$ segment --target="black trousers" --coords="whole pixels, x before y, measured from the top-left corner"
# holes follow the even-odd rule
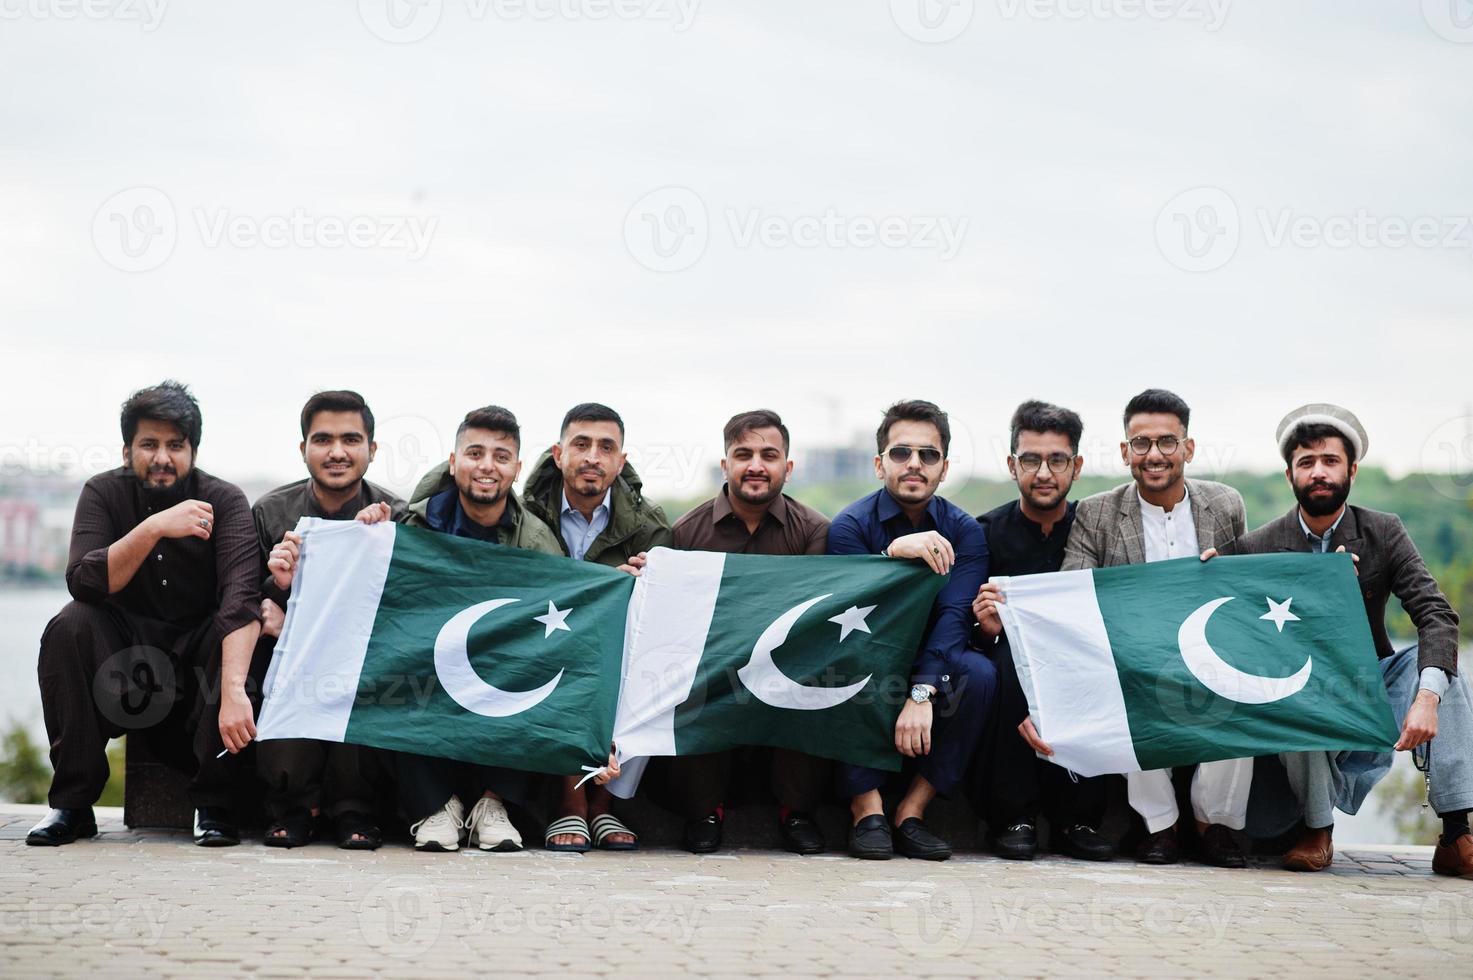
[[[218,728],[221,639],[210,621],[187,627],[136,616],[110,603],[95,604],[71,601],[49,623],[41,637],[38,676],[54,774],[47,801],[55,808],[82,808],[94,805],[110,776],[105,746],[111,737],[146,737],[159,758],[193,775],[188,792],[194,806],[232,806],[238,781],[251,776],[236,756],[216,757],[224,747]],[[259,685],[247,685],[254,702]]]
[[[266,786],[265,805],[271,817],[277,820],[293,809],[311,810],[317,807],[333,818],[347,813],[373,814],[379,787],[386,785],[388,777],[387,752],[364,746],[305,739],[272,739],[257,743],[257,769]]]
[[[1107,804],[1105,777],[1080,777],[1053,763],[1038,758],[1016,729],[1030,711],[1007,644],[999,644],[994,658],[998,679],[997,711],[984,741],[982,767],[983,810],[993,833],[1019,822],[1034,823],[1041,812],[1060,829],[1082,823],[1098,829]]]
[[[531,780],[530,774],[522,771],[395,751],[393,755],[401,810],[405,818],[413,823],[430,816],[442,808],[452,795],[459,796],[468,812],[488,789],[505,801],[520,804],[527,803]]]
[[[667,770],[673,804],[686,819],[699,820],[729,801],[728,792],[735,760],[739,757],[745,761],[754,757],[761,758],[762,753],[739,749],[724,752],[672,757]],[[811,813],[819,804],[827,784],[831,761],[789,749],[773,748],[770,754],[771,791],[778,803],[791,809]]]

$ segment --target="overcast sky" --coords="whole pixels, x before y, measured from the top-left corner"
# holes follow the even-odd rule
[[[117,406],[130,390],[170,375],[191,383],[204,406],[201,466],[231,478],[299,476],[297,410],[317,388],[356,387],[378,412],[383,454],[373,476],[402,487],[447,441],[466,409],[495,401],[520,415],[529,462],[574,401],[605,400],[623,414],[653,490],[673,494],[695,487],[720,456],[719,428],[733,411],[768,405],[788,418],[800,466],[804,447],[869,437],[885,403],[927,396],[953,413],[957,479],[998,474],[1010,410],[1028,396],[1060,401],[1085,415],[1092,468],[1109,471],[1124,401],[1143,386],[1170,386],[1191,402],[1202,467],[1273,468],[1273,428],[1285,411],[1306,401],[1335,400],[1359,412],[1372,437],[1371,461],[1399,470],[1472,466],[1473,360],[1473,10],[1465,1],[1138,0],[447,0],[222,4],[108,0],[0,0],[0,312],[5,372],[0,401],[5,455],[35,462],[115,459]]]

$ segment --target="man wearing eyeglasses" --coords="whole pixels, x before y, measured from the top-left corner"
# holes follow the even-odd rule
[[[880,790],[887,776],[883,771],[853,766],[843,767],[841,777],[845,795],[851,798],[850,854],[860,858],[889,859],[895,850],[912,859],[946,860],[952,852],[949,844],[925,828],[925,809],[936,795],[949,795],[958,788],[983,731],[996,691],[996,669],[986,656],[968,645],[972,617],[970,604],[988,573],[987,541],[981,527],[969,514],[935,493],[947,474],[950,430],[947,414],[929,401],[901,401],[889,407],[877,432],[876,474],[885,487],[846,507],[830,524],[828,554],[883,554],[892,558],[920,560],[949,579],[936,598],[912,674],[910,693],[900,712],[895,729],[896,751],[915,761],[912,779],[896,810],[893,831],[884,814]]]
[[[1183,471],[1194,455],[1195,443],[1188,435],[1190,408],[1177,394],[1159,389],[1148,389],[1131,399],[1124,412],[1125,439],[1120,446],[1122,458],[1131,470],[1134,481],[1079,502],[1066,550],[1062,570],[1116,566],[1202,555],[1212,549],[1226,549],[1245,531],[1246,517],[1242,498],[1234,488],[1212,482],[1186,479]],[[1244,829],[1252,772],[1252,759],[1209,762],[1199,765],[1192,781],[1191,798],[1201,840],[1201,859],[1218,867],[1245,867],[1247,853],[1234,832]],[[1148,834],[1137,854],[1142,863],[1169,864],[1180,860],[1176,829],[1179,813],[1170,770],[1127,773],[1130,804],[1144,820]],[[1039,736],[1030,718],[1023,721],[1019,731],[1035,750],[1049,756],[1053,752]]]
[[[1000,588],[989,581],[981,587],[971,606],[977,623],[972,643],[992,656],[999,678],[997,707],[980,755],[987,763],[981,787],[993,851],[1003,858],[1032,861],[1037,851],[1036,821],[1041,810],[1048,812],[1053,848],[1083,860],[1111,860],[1115,846],[1098,832],[1106,804],[1103,777],[1080,777],[1036,755],[1018,730],[1029,710],[996,605],[1004,600]],[[1040,401],[1028,401],[1019,406],[1010,422],[1009,472],[1018,487],[1019,497],[977,518],[986,533],[991,576],[1013,576],[1059,571],[1076,511],[1068,495],[1084,464],[1078,450],[1084,424],[1076,412]]]

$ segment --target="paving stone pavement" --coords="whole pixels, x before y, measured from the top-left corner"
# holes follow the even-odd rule
[[[100,810],[100,837],[58,849],[26,847],[23,834],[44,808],[0,805],[0,977],[54,976],[460,976],[476,973],[575,976],[1181,976],[1473,976],[1473,883],[1431,875],[1430,848],[1359,849],[1337,856],[1332,874],[1295,875],[1266,864],[1244,872],[1188,865],[1150,870],[1125,859],[1094,865],[1052,857],[1022,864],[969,853],[940,864],[911,861],[861,862],[837,854],[810,858],[750,849],[698,858],[675,850],[577,856],[541,852],[421,855],[394,843],[374,852],[344,852],[323,843],[285,852],[250,841],[233,849],[203,850],[179,832],[125,830],[118,810]]]

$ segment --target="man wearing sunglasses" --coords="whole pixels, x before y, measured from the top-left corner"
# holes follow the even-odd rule
[[[851,804],[850,854],[861,858],[888,859],[896,849],[908,857],[943,861],[951,855],[950,845],[929,831],[923,821],[926,808],[935,795],[949,795],[959,786],[991,710],[997,675],[991,661],[967,643],[972,619],[970,604],[988,573],[987,541],[980,525],[964,511],[935,493],[947,474],[950,431],[947,415],[930,401],[901,401],[889,407],[877,432],[876,474],[885,487],[845,508],[831,523],[828,539],[829,554],[884,554],[892,558],[920,560],[949,580],[937,596],[911,678],[912,686],[895,726],[896,751],[915,761],[913,777],[895,812],[894,831],[886,820],[880,793],[887,773],[857,766],[843,766],[841,781]]]
[[[1036,822],[1041,809],[1048,813],[1053,848],[1083,860],[1110,860],[1115,846],[1098,832],[1106,804],[1104,777],[1080,777],[1036,755],[1018,730],[1029,710],[997,608],[1004,600],[1000,589],[989,581],[981,587],[971,606],[977,621],[972,643],[992,656],[999,677],[998,704],[980,755],[987,764],[980,789],[994,851],[1003,858],[1032,861],[1037,851]],[[986,532],[991,576],[1012,576],[1059,571],[1076,510],[1068,495],[1084,464],[1078,450],[1084,424],[1077,413],[1039,400],[1022,403],[1011,419],[1008,469],[1019,490],[1019,497],[977,518]]]
[[[1159,389],[1148,389],[1131,399],[1124,412],[1125,439],[1120,446],[1122,458],[1131,471],[1134,481],[1079,502],[1066,549],[1062,570],[1116,566],[1202,555],[1212,549],[1226,549],[1245,531],[1246,517],[1242,498],[1235,489],[1221,484],[1184,478],[1185,465],[1193,459],[1195,443],[1188,435],[1190,408],[1177,394]],[[1191,797],[1205,863],[1221,867],[1245,867],[1247,854],[1235,832],[1244,829],[1252,774],[1252,758],[1203,763],[1192,779]],[[1130,804],[1144,820],[1148,834],[1137,854],[1142,863],[1169,864],[1180,860],[1176,829],[1179,813],[1170,770],[1127,773]],[[1053,754],[1029,719],[1024,720],[1019,731],[1037,752]]]

